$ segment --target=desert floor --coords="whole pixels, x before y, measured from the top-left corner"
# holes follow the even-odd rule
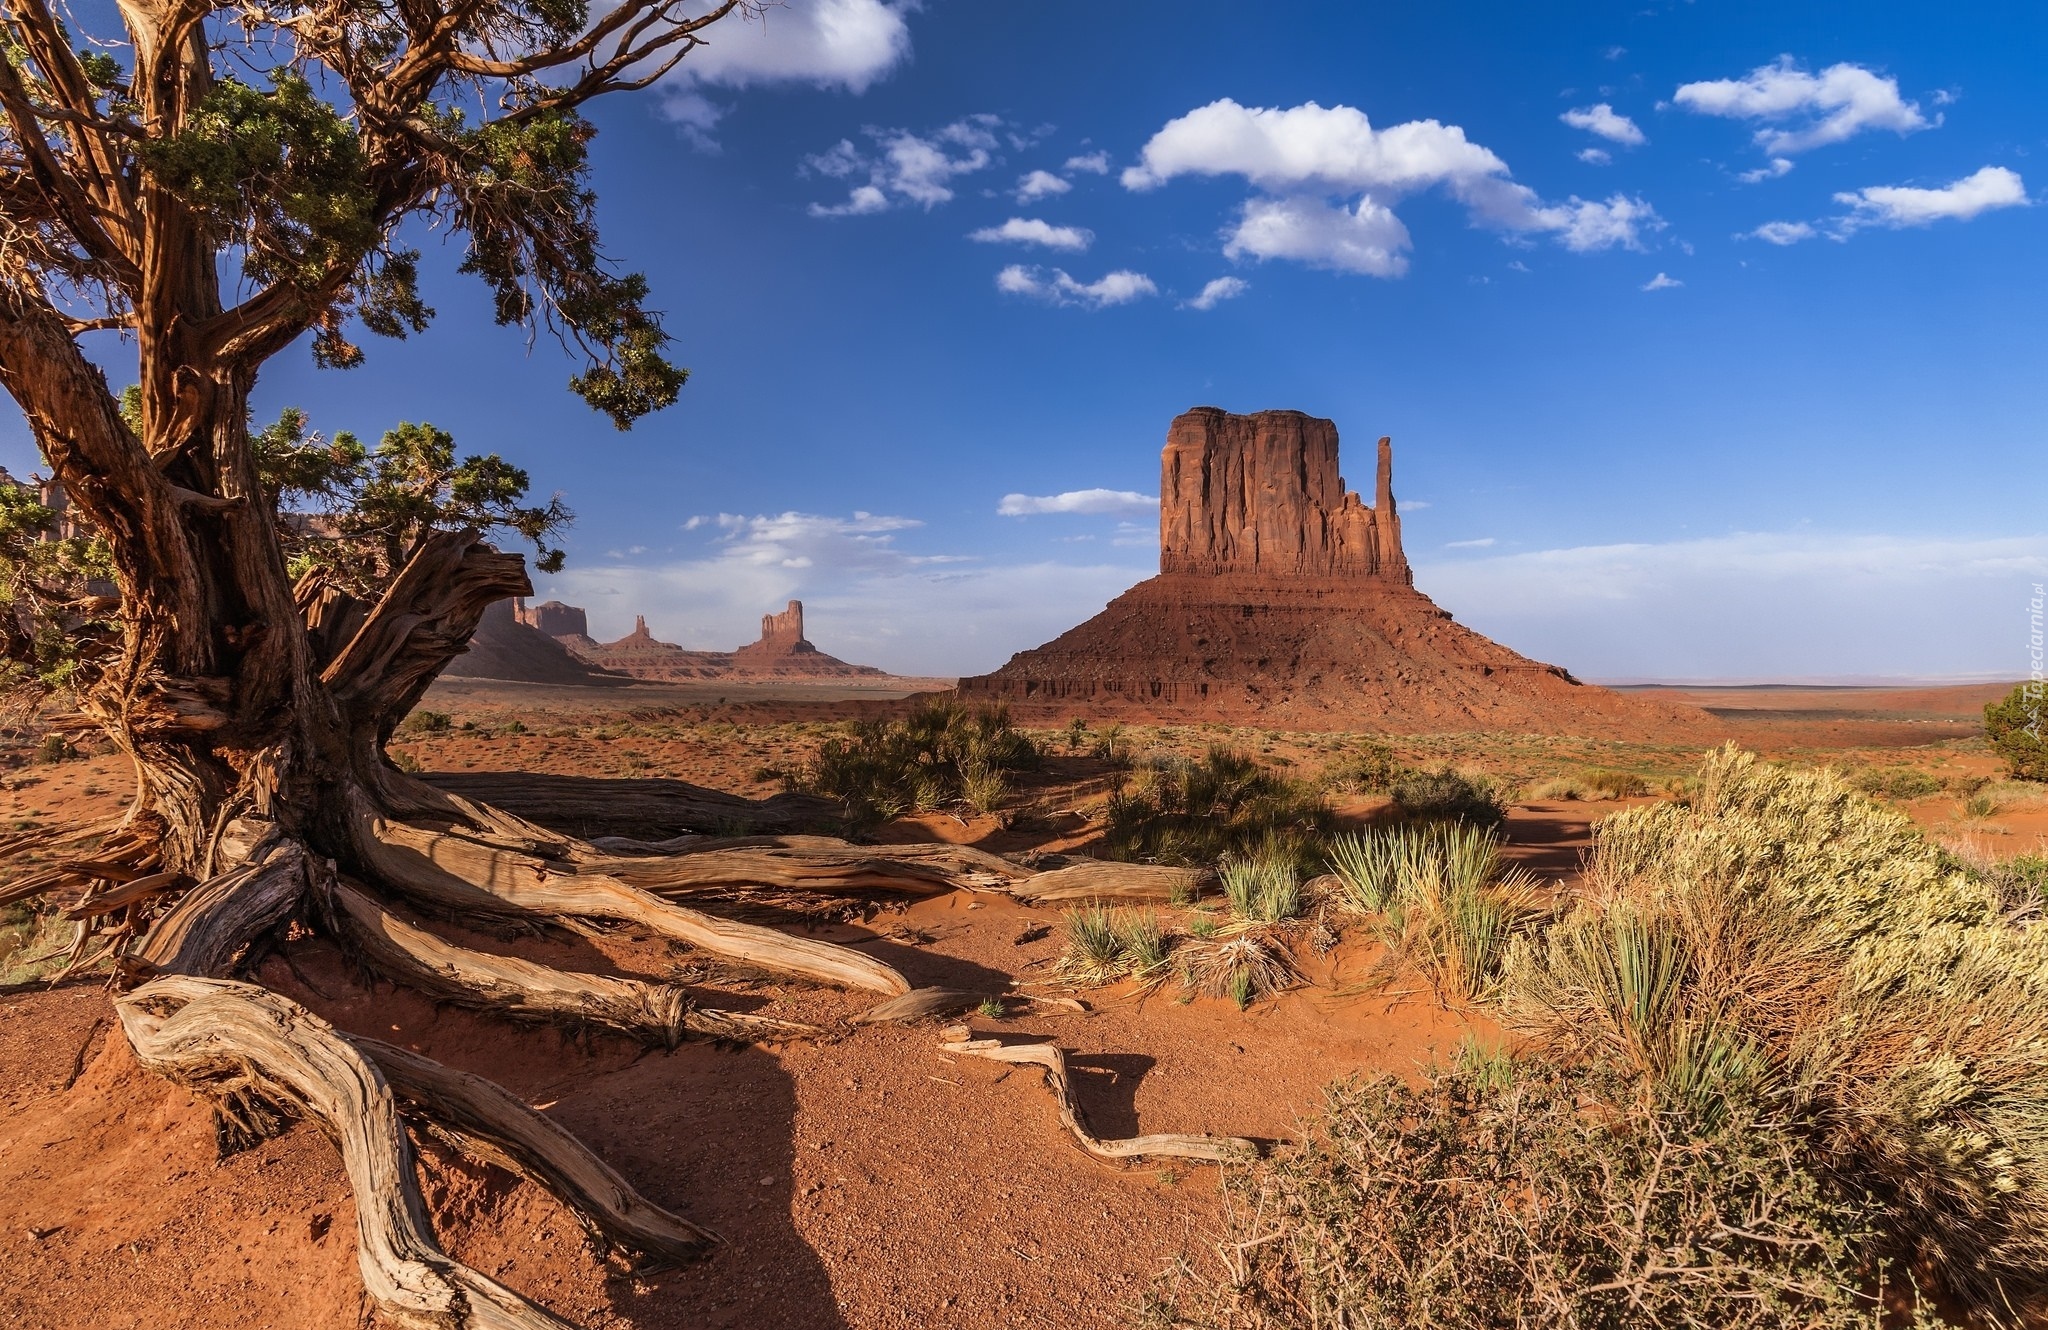
[[[1112,1169],[1074,1149],[1036,1072],[943,1054],[936,1025],[862,1028],[823,1042],[737,1050],[694,1043],[667,1054],[614,1038],[518,1028],[365,982],[326,941],[310,938],[263,962],[261,978],[329,1019],[501,1081],[580,1135],[651,1197],[727,1239],[708,1261],[658,1272],[608,1268],[588,1253],[575,1219],[538,1190],[428,1144],[424,1171],[438,1229],[452,1252],[567,1317],[594,1327],[1110,1326],[1176,1259],[1211,1262],[1223,1198],[1213,1166]],[[330,1145],[307,1126],[221,1160],[207,1106],[141,1071],[110,1028],[102,977],[0,990],[0,1271],[0,1324],[30,1328],[363,1325],[349,1193]],[[819,936],[856,944],[927,983],[1005,994],[1002,1016],[972,1015],[976,1030],[1042,1036],[1074,1052],[1083,1107],[1101,1135],[1195,1131],[1284,1139],[1335,1078],[1380,1070],[1403,1074],[1498,1034],[1484,1019],[1444,1009],[1420,982],[1366,982],[1382,951],[1363,929],[1349,929],[1326,955],[1304,953],[1311,984],[1248,1009],[1163,989],[1068,989],[1054,979],[1061,916],[995,896],[954,893],[905,907],[887,904],[809,921]],[[848,713],[900,706],[886,697],[685,685],[587,691],[467,682],[436,687],[425,705],[452,715],[450,730],[393,745],[429,772],[544,771],[562,776],[686,781],[757,798],[772,796]],[[1719,716],[1732,738],[1775,757],[1859,767],[1909,767],[1951,780],[1995,771],[1976,722],[1994,688],[1907,690],[1701,690],[1684,695]],[[1052,757],[1018,786],[1006,818],[929,814],[884,826],[878,840],[949,840],[1001,852],[1088,850],[1113,770],[1047,735]],[[1403,760],[1477,767],[1526,786],[1600,766],[1638,772],[1654,787],[1691,769],[1697,746],[1442,734],[1386,739]],[[104,754],[36,765],[16,753],[0,784],[0,823],[27,831],[115,811],[130,793],[125,763]],[[706,976],[687,954],[629,932],[541,937],[452,932],[463,943],[575,968],[696,981]],[[1209,727],[1133,727],[1121,737],[1136,756],[1229,744],[1306,777],[1364,745],[1365,737]],[[1539,800],[1515,807],[1506,827],[1513,857],[1568,891],[1593,822],[1618,804]],[[1929,829],[2003,855],[2048,845],[2048,802],[1981,813],[1947,792],[1905,805]],[[831,990],[719,977],[726,1004],[828,1025],[867,1004]],[[1383,800],[1338,797],[1345,818],[1372,821]]]

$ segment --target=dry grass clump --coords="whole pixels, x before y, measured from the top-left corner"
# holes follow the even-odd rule
[[[1535,914],[1535,883],[1524,871],[1503,866],[1497,829],[1457,822],[1381,828],[1332,840],[1327,854],[1347,907],[1370,916],[1390,951],[1418,965],[1443,1001],[1473,1002],[1489,996],[1497,983],[1509,941]]]
[[[1931,1272],[1960,1304],[1995,1322],[2048,1285],[2048,933],[2012,911],[2011,888],[1929,842],[1905,815],[1876,804],[1835,772],[1773,768],[1730,746],[1706,761],[1690,803],[1633,807],[1601,823],[1588,874],[1593,896],[1539,937],[1516,943],[1508,964],[1507,1011],[1515,1026],[1558,1056],[1627,1073],[1642,1102],[1675,1107],[1707,1123],[1753,1101],[1765,1105],[1806,1167],[1874,1194],[1881,1252]]]
[[[1246,854],[1227,855],[1217,870],[1230,910],[1242,920],[1263,923],[1278,923],[1300,917],[1308,903],[1294,845],[1275,839]]]
[[[1509,792],[1502,784],[1483,774],[1459,771],[1446,765],[1432,770],[1409,771],[1394,783],[1391,792],[1395,806],[1409,819],[1435,821],[1462,821],[1487,826],[1497,826],[1506,819]]]
[[[961,799],[977,812],[993,812],[1008,791],[1007,773],[1035,767],[1041,758],[1031,739],[1011,726],[1007,710],[999,706],[971,710],[954,702],[939,700],[921,704],[900,722],[866,721],[855,723],[849,736],[825,740],[813,761],[791,781],[794,788],[841,800],[852,822],[885,821],[912,810],[927,811]]]
[[[1208,867],[1230,856],[1288,853],[1304,868],[1314,839],[1332,828],[1334,819],[1320,790],[1269,771],[1247,755],[1219,745],[1211,747],[1201,759],[1159,758],[1141,766],[1129,784],[1110,799],[1107,809],[1109,828],[1103,848],[1104,857],[1123,861]]]
[[[62,968],[77,927],[53,909],[39,910],[29,905],[18,904],[0,908],[0,986],[23,984],[42,978]]]
[[[1627,1102],[1598,1072],[1553,1066],[1496,1064],[1436,1074],[1417,1089],[1393,1077],[1335,1086],[1297,1148],[1228,1177],[1229,1217],[1220,1273],[1184,1266],[1140,1307],[1140,1320],[1150,1326],[1220,1330],[1321,1330],[1338,1327],[1429,1327],[1433,1330],[1508,1330],[1513,1327],[1724,1327],[1730,1330],[1875,1328],[1880,1322],[1879,1290],[1864,1257],[1871,1206],[1856,1190],[1805,1165],[1774,1123],[1749,1112],[1703,1128],[1645,1106],[1588,1112],[1586,1104]]]
[[[1154,911],[1113,911],[1098,905],[1069,910],[1063,917],[1065,944],[1058,966],[1060,973],[1079,984],[1110,984],[1125,978],[1153,978],[1165,969],[1173,943]]]
[[[1253,927],[1190,941],[1178,950],[1182,978],[1189,989],[1204,996],[1230,998],[1242,1009],[1262,997],[1285,990],[1301,980],[1284,941],[1270,928]]]

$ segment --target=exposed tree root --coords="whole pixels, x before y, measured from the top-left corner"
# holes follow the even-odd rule
[[[739,1040],[772,1040],[822,1036],[817,1027],[740,1013],[695,1009],[683,988],[633,979],[568,972],[525,960],[489,954],[451,944],[390,914],[365,894],[346,884],[335,884],[328,893],[328,922],[373,969],[393,980],[445,1001],[509,1016],[603,1025],[673,1048],[689,1032]]]
[[[377,1066],[397,1096],[427,1116],[435,1129],[455,1137],[461,1149],[537,1183],[569,1202],[581,1220],[610,1247],[667,1260],[695,1257],[717,1239],[715,1235],[647,1201],[619,1174],[559,1125],[494,1083],[389,1044],[362,1036],[342,1035]]]
[[[1166,866],[1079,859],[1063,867],[1043,872],[1009,885],[1005,890],[1022,902],[1048,904],[1090,900],[1115,900],[1165,903],[1194,900],[1212,880],[1211,875],[1194,870]]]
[[[152,926],[137,953],[124,959],[124,968],[136,975],[172,974],[216,977],[228,975],[239,955],[253,939],[287,920],[299,907],[309,887],[309,858],[295,841],[281,841],[259,846],[247,862],[192,887]]]
[[[358,851],[379,879],[401,893],[441,909],[567,917],[607,918],[631,922],[722,957],[763,970],[894,997],[911,991],[909,981],[894,968],[848,948],[715,917],[678,905],[600,873],[583,873],[571,864],[498,848],[454,833],[433,831],[367,816],[358,822]]]
[[[1172,1157],[1224,1162],[1240,1161],[1256,1156],[1259,1146],[1249,1139],[1193,1135],[1160,1134],[1108,1140],[1095,1136],[1089,1129],[1075,1092],[1063,1051],[1055,1045],[1043,1043],[1005,1045],[998,1040],[955,1037],[940,1045],[948,1053],[972,1055],[1006,1063],[1041,1066],[1063,1122],[1085,1151],[1100,1159],[1119,1162],[1146,1157]],[[947,1032],[955,1036],[965,1036],[965,1027]]]
[[[382,1316],[395,1325],[451,1330],[568,1330],[569,1324],[441,1251],[433,1238],[414,1172],[413,1150],[402,1126],[392,1090],[374,1062],[326,1023],[280,996],[253,985],[172,975],[152,982],[117,1000],[123,1030],[144,1066],[174,1082],[217,1096],[249,1094],[317,1123],[337,1144],[356,1200],[359,1264],[366,1291]]]

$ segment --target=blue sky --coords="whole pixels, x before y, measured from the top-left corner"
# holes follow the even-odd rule
[[[303,404],[319,428],[367,433],[422,417],[519,462],[578,511],[568,569],[541,590],[587,606],[602,637],[644,612],[659,635],[695,646],[734,646],[787,597],[806,600],[811,638],[835,654],[908,672],[982,671],[1070,626],[1156,567],[1157,455],[1170,417],[1193,405],[1302,409],[1337,420],[1355,485],[1389,433],[1417,584],[1472,626],[1587,677],[1805,677],[2025,673],[2026,600],[2048,561],[2048,103],[2040,92],[2048,19],[2035,5],[1483,4],[1282,6],[796,0],[713,40],[667,87],[601,108],[596,173],[609,252],[649,276],[693,378],[677,407],[619,435],[563,389],[571,366],[549,342],[490,327],[483,290],[451,273],[457,255],[425,236],[437,324],[404,345],[370,340],[364,369],[319,373],[300,350],[273,361],[258,389],[263,410]],[[23,426],[0,420],[0,463],[33,466]]]

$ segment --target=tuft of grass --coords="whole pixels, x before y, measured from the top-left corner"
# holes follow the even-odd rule
[[[1219,876],[1232,912],[1242,920],[1274,924],[1299,917],[1306,908],[1306,896],[1293,847],[1283,844],[1270,844],[1244,856],[1226,858],[1219,867]]]
[[[0,985],[13,985],[31,982],[57,971],[72,941],[76,925],[66,919],[55,909],[40,910],[23,905],[0,908]]]
[[[986,815],[996,811],[1008,792],[1008,784],[1003,771],[980,760],[972,760],[961,769],[960,779],[961,797],[974,813]]]
[[[1340,884],[1344,904],[1356,912],[1377,916],[1379,934],[1388,947],[1419,965],[1442,1000],[1470,1002],[1489,997],[1498,980],[1509,939],[1534,916],[1535,885],[1525,872],[1503,868],[1498,831],[1464,822],[1438,822],[1375,829],[1362,835],[1337,838],[1328,849],[1332,870]]]
[[[1227,937],[1199,940],[1183,946],[1181,960],[1182,978],[1189,988],[1205,996],[1231,998],[1242,1010],[1261,997],[1287,989],[1300,979],[1285,946],[1270,928],[1249,928]]]
[[[1006,1015],[1006,1009],[1001,997],[990,996],[977,1003],[976,1012],[987,1019],[1003,1019]]]
[[[1098,905],[1068,910],[1063,917],[1065,945],[1058,967],[1065,974],[1084,983],[1110,983],[1122,976],[1126,968],[1124,939],[1110,910]]]
[[[1127,912],[1114,923],[1122,947],[1126,971],[1134,977],[1145,978],[1160,972],[1167,964],[1170,948],[1169,939],[1156,913],[1150,910]]]

